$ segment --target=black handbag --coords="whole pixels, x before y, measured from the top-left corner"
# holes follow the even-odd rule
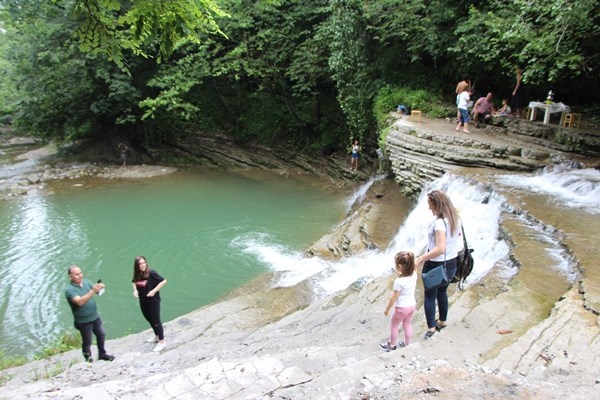
[[[444,252],[444,260],[443,264],[437,266],[430,270],[426,272],[422,272],[422,278],[425,290],[435,289],[445,285],[449,284],[449,280],[447,275],[446,264],[446,252]]]

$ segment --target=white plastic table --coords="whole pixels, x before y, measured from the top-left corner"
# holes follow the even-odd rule
[[[549,124],[550,114],[553,113],[561,112],[561,116],[560,125],[564,120],[565,114],[570,111],[570,107],[562,103],[554,103],[548,104],[541,102],[530,102],[529,105],[531,112],[530,120],[534,121],[536,117],[536,109],[544,109],[544,115],[543,124]]]

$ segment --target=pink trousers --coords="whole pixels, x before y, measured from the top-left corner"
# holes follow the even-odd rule
[[[395,307],[395,310],[391,320],[391,328],[390,339],[389,341],[392,346],[397,345],[398,337],[398,329],[401,322],[403,324],[404,336],[404,343],[406,346],[410,344],[413,336],[412,331],[412,326],[411,322],[416,310],[416,306],[412,306],[408,307]]]

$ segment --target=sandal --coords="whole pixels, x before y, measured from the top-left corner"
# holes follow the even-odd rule
[[[424,336],[425,339],[429,339],[430,338],[435,334],[435,330],[433,331],[428,331],[430,330],[426,331],[425,335]]]
[[[392,346],[389,342],[383,342],[379,344],[380,348],[385,351],[388,352],[393,351],[397,349],[397,346]],[[400,343],[402,343],[401,341]]]
[[[447,324],[442,324],[441,321],[437,320],[436,323],[435,329],[437,332],[441,332],[443,329],[447,327]]]

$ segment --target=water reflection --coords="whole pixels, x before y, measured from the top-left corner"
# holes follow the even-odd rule
[[[56,211],[44,196],[31,196],[26,199],[4,205],[14,209],[9,214],[11,219],[2,224],[2,235],[5,239],[0,250],[3,255],[0,261],[0,297],[3,339],[10,341],[20,341],[24,347],[39,350],[39,346],[57,333],[47,328],[56,327],[60,312],[56,312],[64,284],[64,275],[56,264],[62,265],[62,258],[65,253],[64,245],[75,249],[85,255],[87,245],[86,237],[74,215],[64,218],[57,218]],[[3,212],[3,218],[8,215]]]
[[[296,251],[304,248],[330,229],[345,209],[344,194],[337,191],[314,190],[284,177],[266,184],[262,181],[216,172],[201,174],[178,174],[137,183],[133,182],[100,187],[83,185],[59,191],[53,196],[30,195],[0,203],[0,233],[4,239],[0,245],[0,341],[4,353],[34,355],[66,332],[73,333],[72,316],[64,296],[64,289],[68,282],[67,269],[72,264],[81,265],[85,278],[94,281],[100,278],[107,284],[107,292],[97,302],[109,339],[148,328],[139,311],[139,305],[131,292],[133,258],[141,254],[170,281],[164,290],[163,319],[167,321],[214,301],[245,282],[267,271],[265,265],[242,252],[233,244],[238,237],[254,233],[268,235],[274,243],[285,243]]]

